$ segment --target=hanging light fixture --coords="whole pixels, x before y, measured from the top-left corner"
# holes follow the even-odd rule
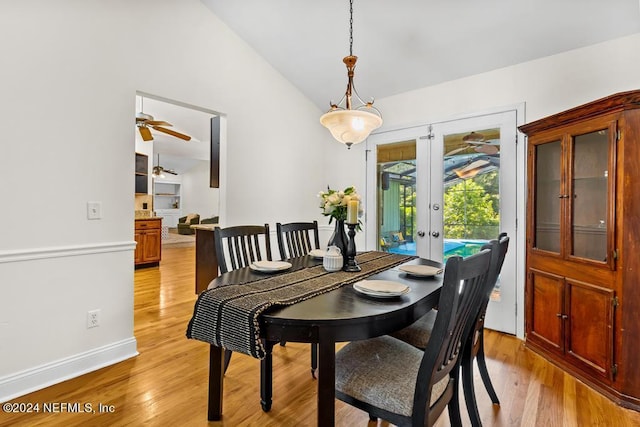
[[[328,128],[334,138],[341,143],[346,144],[349,149],[352,144],[359,143],[366,139],[372,131],[378,128],[382,125],[382,120],[380,112],[373,106],[374,100],[365,103],[359,96],[353,83],[354,72],[357,56],[353,56],[353,0],[350,0],[350,42],[349,55],[343,59],[348,71],[348,83],[345,95],[342,98],[337,104],[331,102],[329,111],[320,117],[320,121],[322,125]],[[353,101],[357,102],[354,106]]]

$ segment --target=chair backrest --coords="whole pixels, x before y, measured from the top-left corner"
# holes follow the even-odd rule
[[[488,248],[492,250],[492,254],[489,269],[487,281],[483,290],[482,298],[475,317],[475,321],[472,323],[467,335],[468,339],[466,352],[470,352],[472,357],[476,356],[478,349],[477,347],[479,335],[482,331],[484,326],[484,320],[489,302],[496,283],[501,271],[506,255],[510,240],[506,233],[502,233],[498,236],[498,240],[493,240],[483,246],[482,249]]]
[[[216,228],[214,231],[214,242],[218,264],[221,273],[225,273],[229,271],[248,266],[255,261],[263,260],[263,253],[267,260],[271,261],[272,259],[270,244],[269,225],[265,224],[264,226],[252,225],[237,226],[225,228]],[[262,235],[263,244],[259,241]]]
[[[465,258],[454,256],[450,257],[446,263],[438,307],[438,314],[420,365],[414,396],[413,425],[427,425],[432,425],[453,398],[458,391],[459,366],[462,349],[466,336],[464,334],[468,329],[469,322],[474,321],[488,277],[492,250],[484,249],[478,253]],[[430,404],[432,387],[448,375],[449,379],[444,392],[434,404]]]
[[[318,226],[317,220],[312,222],[297,222],[285,224],[276,223],[278,246],[281,259],[284,259],[303,256],[308,254],[311,249],[320,249]],[[311,234],[313,234],[313,240],[311,240]]]

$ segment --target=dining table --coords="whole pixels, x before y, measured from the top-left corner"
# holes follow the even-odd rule
[[[442,267],[438,262],[416,257],[405,257],[405,261],[366,276],[365,280],[383,280],[405,284],[410,290],[402,295],[391,297],[370,296],[357,291],[348,279],[346,284],[303,300],[285,305],[273,305],[258,316],[259,337],[265,349],[261,372],[261,402],[263,410],[270,411],[272,403],[271,362],[271,349],[276,342],[318,343],[317,426],[333,426],[335,422],[335,343],[362,340],[388,334],[406,327],[437,306],[442,282],[442,274],[426,276],[414,276],[403,271],[403,265],[423,265]],[[246,267],[225,273],[212,280],[206,292],[213,291],[231,285],[258,281],[268,275],[281,274],[291,271],[322,268],[322,259],[308,255],[287,260],[292,266],[284,272],[265,273]],[[209,372],[208,421],[222,420],[223,408],[224,362],[224,347],[210,343]],[[209,328],[208,316],[199,316],[204,319],[199,328]],[[189,336],[193,322],[198,317],[197,305],[187,335]],[[334,273],[327,273],[320,279],[329,280]]]

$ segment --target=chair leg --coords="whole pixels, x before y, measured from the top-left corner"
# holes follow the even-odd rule
[[[450,401],[447,405],[448,409],[451,427],[462,427],[462,423],[460,409],[458,387],[458,382],[456,379],[453,395]]]
[[[280,341],[280,346],[284,347],[286,345],[286,341]]]
[[[274,343],[272,342],[264,342],[266,353],[265,357],[260,362],[260,381],[261,403],[262,408],[264,412],[269,412],[272,405],[272,351]]]
[[[312,343],[311,346],[311,374],[313,378],[313,379],[317,379],[317,375],[316,375],[318,363],[318,346],[316,343]]]
[[[231,357],[233,353],[232,351],[224,349],[224,372],[225,374],[227,370],[230,363]]]
[[[497,395],[490,379],[485,360],[484,349],[483,332],[481,329],[479,339],[479,345],[478,352],[476,356],[479,372],[485,387],[494,405],[500,405],[500,403]]]
[[[467,353],[464,356],[462,363],[462,379],[464,396],[468,414],[470,418],[471,424],[474,427],[481,427],[482,425],[479,414],[475,394],[473,376],[473,357]]]

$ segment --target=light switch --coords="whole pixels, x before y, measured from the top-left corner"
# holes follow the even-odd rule
[[[91,202],[87,202],[87,219],[91,220],[96,219],[101,219],[101,202],[93,202],[89,201]]]

